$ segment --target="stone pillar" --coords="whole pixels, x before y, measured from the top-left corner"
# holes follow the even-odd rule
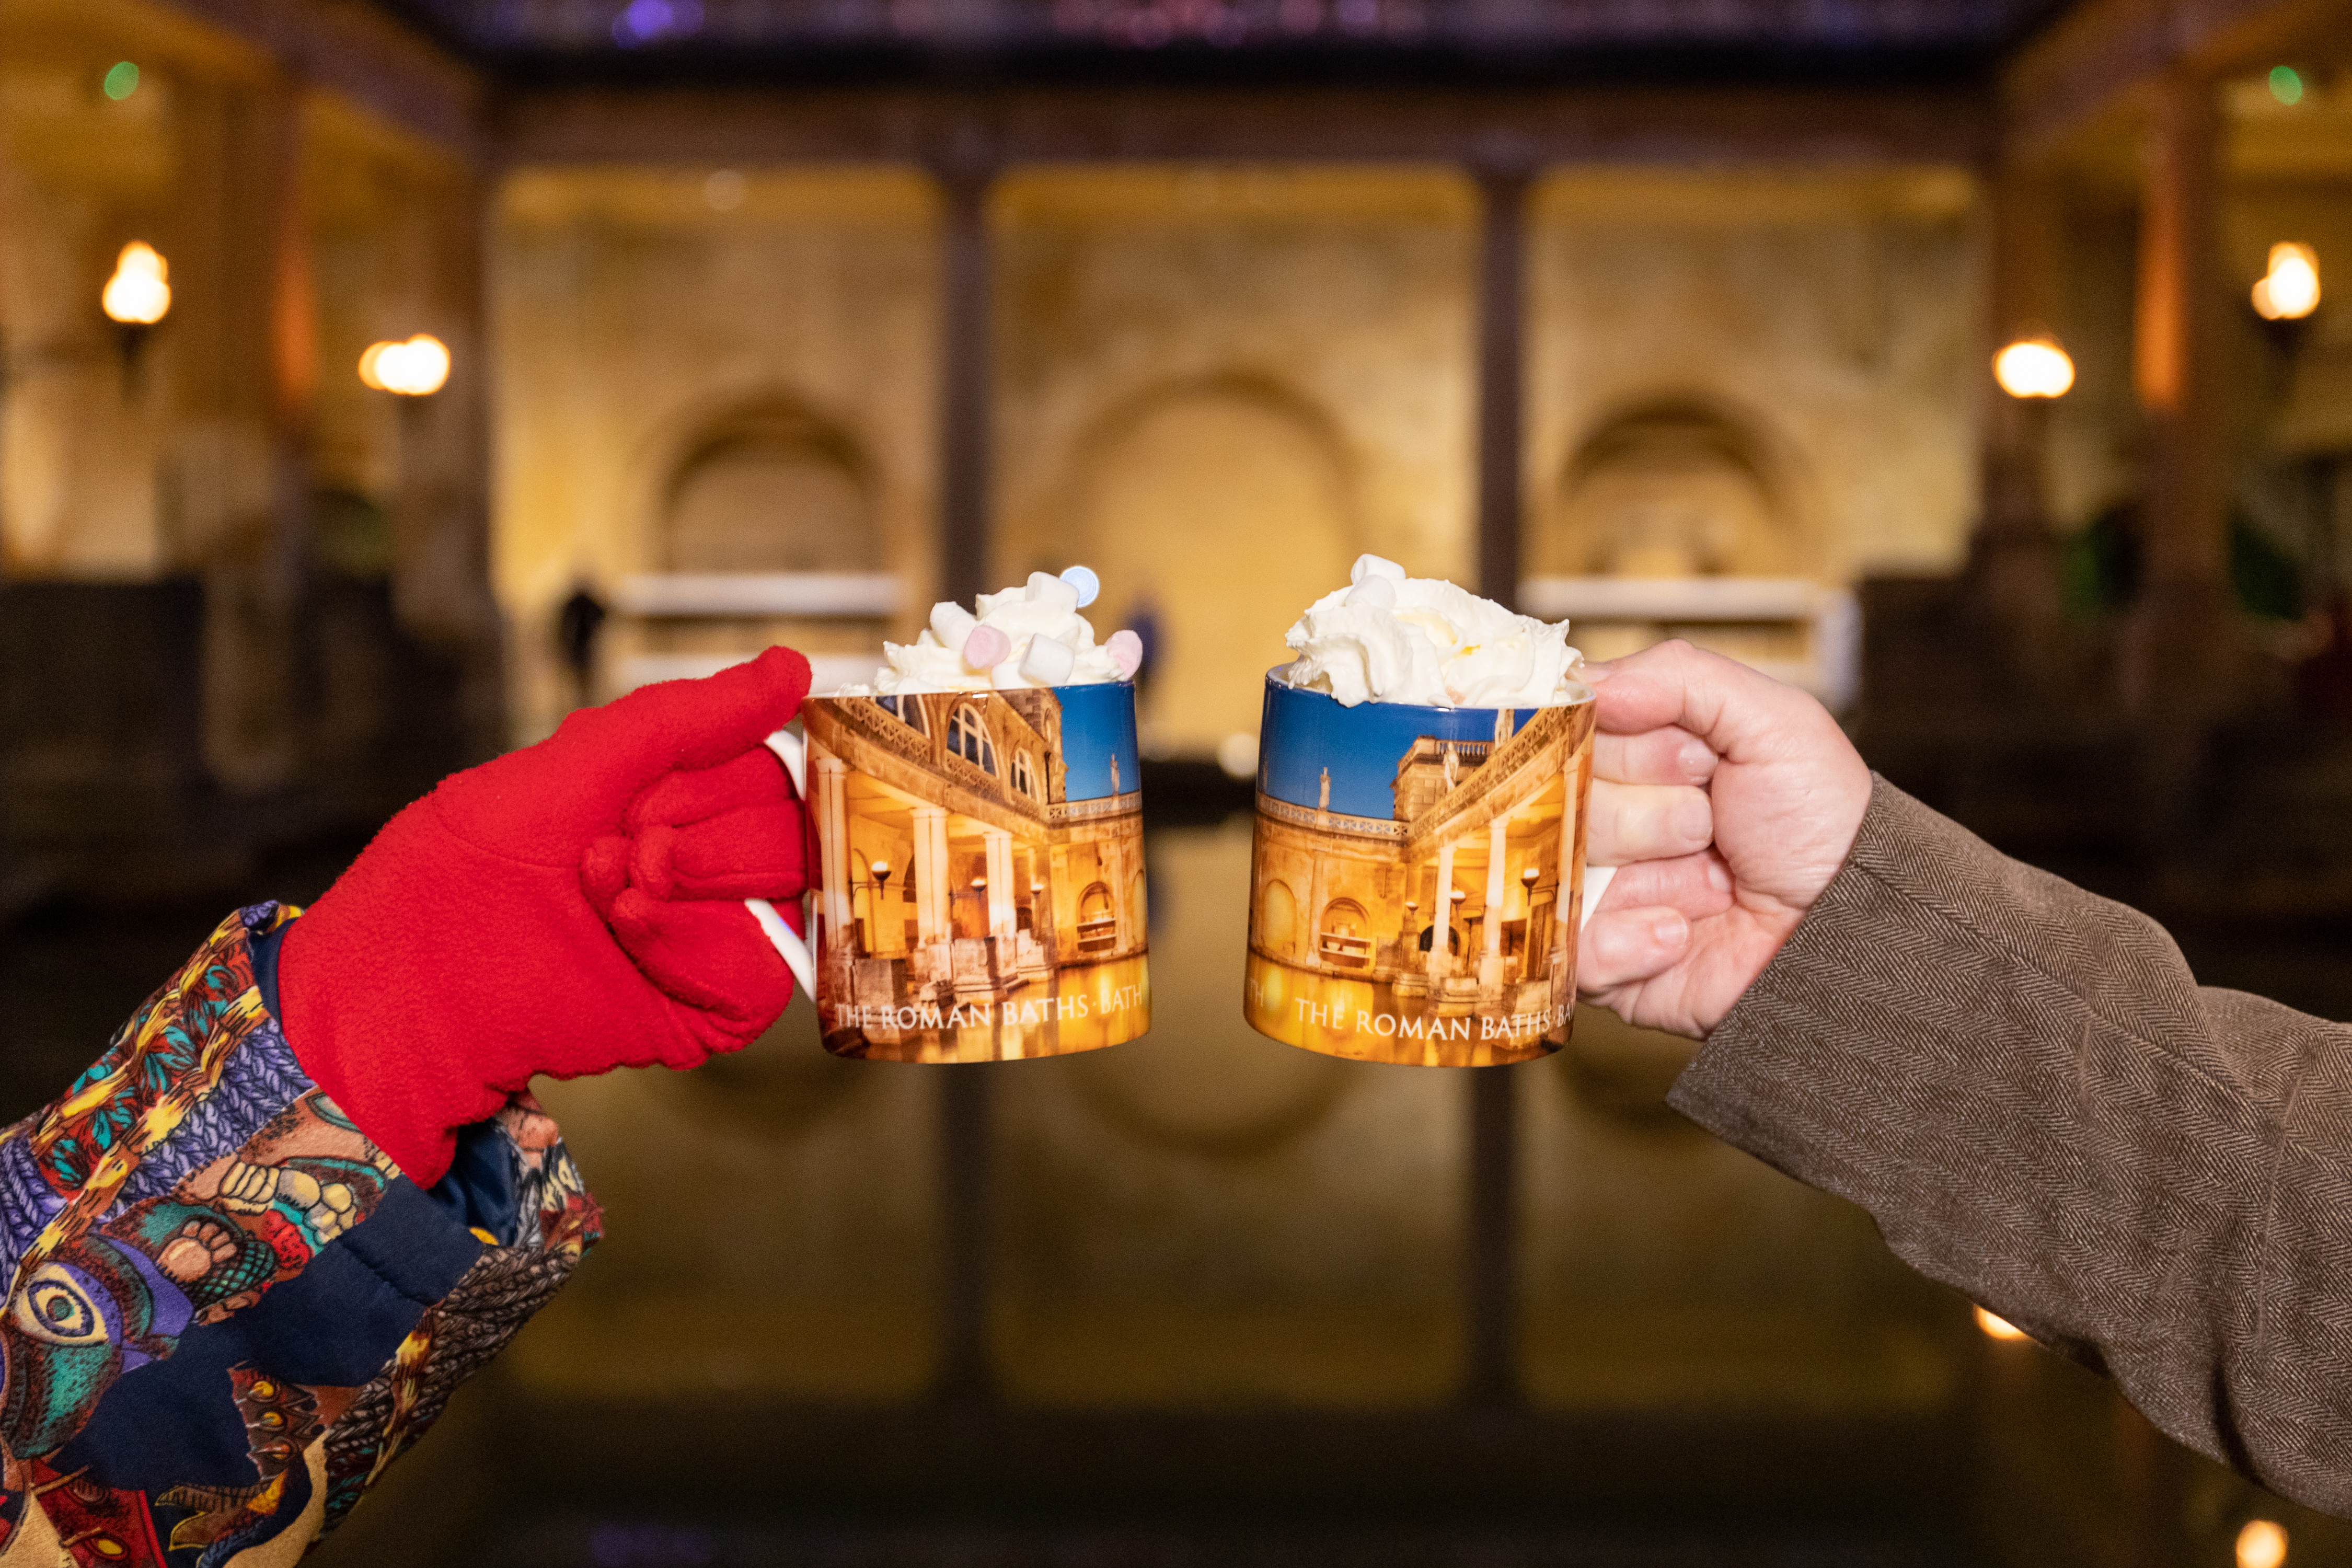
[[[1478,300],[1477,577],[1480,594],[1507,605],[1516,605],[1520,573],[1520,518],[1523,482],[1522,416],[1524,377],[1524,288],[1528,173],[1517,167],[1482,169],[1477,175],[1483,197],[1482,255]]]
[[[317,371],[316,310],[310,222],[303,193],[306,106],[295,86],[275,79],[251,89],[196,95],[183,144],[205,156],[192,165],[183,253],[173,258],[177,334],[176,392],[191,413],[173,457],[182,548],[205,576],[205,758],[216,775],[235,789],[264,792],[293,782],[303,721],[296,707],[296,616],[307,565],[310,482],[309,446]]]
[[[942,596],[967,604],[989,588],[992,374],[990,335],[992,283],[986,205],[993,174],[978,157],[966,155],[939,174],[946,200],[943,267],[940,499],[940,591]]]
[[[948,859],[944,845],[945,810],[936,806],[913,807],[913,845],[919,942],[926,946],[947,937],[950,928],[944,915],[947,900]]]
[[[1489,826],[1489,860],[1486,895],[1483,949],[1478,980],[1482,987],[1498,987],[1503,981],[1502,937],[1507,891],[1507,836],[1510,819],[1508,815],[1498,816]]]
[[[1016,935],[1017,924],[1014,897],[1013,844],[1009,831],[989,827],[983,830],[986,860],[988,927],[990,935],[1009,942]]]
[[[394,606],[402,626],[457,666],[459,762],[474,762],[494,754],[505,742],[505,686],[501,653],[501,615],[489,580],[489,409],[483,247],[491,223],[486,183],[470,170],[455,168],[413,216],[432,269],[425,321],[415,327],[441,336],[451,353],[450,378],[440,392],[425,399],[400,399],[399,473],[392,517]],[[355,366],[337,366],[331,374],[355,374]]]
[[[1453,906],[1451,897],[1454,847],[1450,841],[1440,846],[1434,887],[1431,898],[1432,944],[1426,962],[1427,972],[1433,984],[1451,973],[1449,947]]]
[[[2140,234],[2134,376],[2149,437],[2142,586],[2124,652],[2126,699],[2142,711],[2210,711],[2222,704],[2238,671],[2239,627],[2228,587],[2225,432],[2218,414],[2221,347],[2218,213],[2222,130],[2213,85],[2190,75],[2176,75],[2158,85],[2150,110]]]
[[[845,763],[812,742],[809,748],[816,782],[816,810],[821,858],[820,952],[845,941],[854,931],[847,862],[849,851],[845,817]],[[879,940],[881,890],[877,889],[873,919],[877,944]]]
[[[1970,552],[1970,584],[2000,633],[2003,656],[2016,683],[2056,695],[2068,676],[2053,641],[2061,634],[2063,612],[2058,544],[2047,507],[2045,477],[2051,400],[2011,398],[1992,378],[1991,361],[2000,348],[2021,338],[2055,333],[2056,290],[2061,264],[2062,211],[2054,184],[2047,175],[2005,166],[1990,182],[1990,273],[1980,383],[1986,401],[1980,469],[1980,509]]]

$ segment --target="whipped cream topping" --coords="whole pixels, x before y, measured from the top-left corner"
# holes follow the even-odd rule
[[[837,695],[849,696],[1019,689],[1108,683],[1132,679],[1143,651],[1137,633],[1122,629],[1099,646],[1080,607],[1093,597],[1094,574],[1076,567],[1062,577],[1034,572],[1025,584],[975,599],[976,614],[950,600],[934,605],[928,627],[912,644],[884,644],[886,661],[870,685],[844,686]]]
[[[1583,656],[1567,642],[1568,622],[1550,624],[1517,614],[1444,580],[1410,578],[1396,563],[1368,553],[1354,563],[1350,585],[1318,600],[1289,630],[1285,640],[1297,657],[1276,677],[1292,687],[1323,691],[1348,707],[1370,700],[1436,706],[1517,708],[1582,701],[1591,692],[1578,679]]]

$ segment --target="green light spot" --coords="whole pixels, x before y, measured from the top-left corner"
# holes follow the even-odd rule
[[[136,90],[140,80],[140,70],[135,63],[125,60],[117,63],[108,70],[103,79],[102,89],[108,98],[118,101],[127,99]],[[2273,86],[2275,91],[2275,74]]]
[[[2305,84],[2299,73],[2293,68],[2285,66],[2273,68],[2268,76],[2269,89],[2276,100],[2282,104],[2291,106],[2299,102],[2305,95]]]

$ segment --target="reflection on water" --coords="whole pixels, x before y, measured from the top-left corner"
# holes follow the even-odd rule
[[[1426,996],[1403,996],[1390,983],[1325,975],[1275,963],[1253,952],[1244,986],[1244,1007],[1252,1026],[1276,1038],[1337,1057],[1391,1064],[1455,1067],[1506,1065],[1541,1058],[1565,1045],[1573,1021],[1570,1009],[1543,1003],[1529,1011],[1500,1014],[1474,1001],[1432,1003]]]
[[[1089,965],[1065,965],[1035,982],[1014,984],[1002,1000],[846,1005],[829,1009],[825,1047],[837,1055],[873,1060],[933,1064],[1006,1060],[1087,1051],[1137,1038],[1150,1026],[1150,995],[1146,955],[1139,954]]]

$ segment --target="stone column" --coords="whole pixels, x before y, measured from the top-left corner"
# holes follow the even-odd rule
[[[403,626],[452,661],[459,674],[457,717],[464,729],[461,755],[468,762],[493,755],[505,742],[505,683],[501,662],[501,616],[489,579],[489,388],[484,245],[492,225],[487,183],[469,169],[451,167],[443,184],[409,217],[432,268],[425,329],[442,338],[451,353],[450,378],[439,394],[422,399],[400,399],[399,477],[393,513],[392,586],[395,611]]]
[[[1980,383],[1986,401],[1980,469],[1980,509],[1970,552],[1970,584],[2001,635],[2000,654],[2018,685],[2054,696],[2068,685],[2069,671],[2054,642],[2062,634],[2063,615],[2058,543],[2048,512],[2044,475],[2051,400],[2011,398],[1992,379],[1991,360],[2000,348],[2021,338],[2055,333],[2056,285],[2060,270],[2062,209],[2051,177],[2014,167],[2003,167],[1990,183],[1990,275]]]
[[[1496,817],[1489,827],[1489,861],[1486,896],[1483,950],[1478,979],[1482,987],[1498,987],[1502,980],[1502,936],[1507,886],[1507,837],[1510,819],[1507,814]]]
[[[943,917],[947,896],[948,859],[944,845],[945,810],[936,806],[913,807],[913,845],[919,942],[926,946],[946,938],[949,927]]]
[[[986,206],[993,175],[975,149],[967,148],[939,173],[946,201],[942,304],[940,501],[940,590],[942,596],[967,604],[989,588],[992,375],[990,332],[992,286]]]
[[[1450,841],[1440,846],[1434,887],[1431,895],[1432,943],[1425,965],[1433,985],[1451,973],[1449,948],[1453,906],[1451,897],[1454,847]]]
[[[1479,282],[1477,583],[1481,594],[1507,605],[1515,605],[1520,574],[1520,519],[1523,481],[1522,427],[1524,337],[1525,210],[1530,177],[1523,168],[1510,166],[1482,169],[1477,174],[1483,198],[1482,261]]]
[[[200,95],[187,131],[189,151],[218,149],[194,163],[182,255],[173,257],[176,331],[187,338],[174,360],[178,395],[193,414],[174,453],[182,545],[206,582],[204,672],[206,759],[217,775],[236,790],[259,792],[289,784],[298,770],[302,716],[296,710],[296,617],[307,565],[310,481],[309,446],[317,374],[316,310],[310,223],[303,191],[306,106],[297,86],[275,79],[251,89]]]
[[[2134,380],[2150,436],[2142,586],[2124,652],[2126,698],[2141,711],[2209,712],[2224,704],[2238,670],[2239,627],[2227,581],[2226,435],[2218,412],[2221,344],[2218,215],[2222,130],[2213,85],[2184,73],[2160,82],[2150,109],[2139,247]]]
[[[829,948],[854,931],[847,863],[849,849],[845,819],[845,763],[812,742],[809,748],[816,779],[816,807],[821,860],[820,951]],[[877,941],[880,913],[875,913]]]
[[[1010,942],[1016,934],[1017,923],[1014,900],[1013,845],[1009,831],[989,827],[983,830],[986,860],[988,927],[991,935]]]

